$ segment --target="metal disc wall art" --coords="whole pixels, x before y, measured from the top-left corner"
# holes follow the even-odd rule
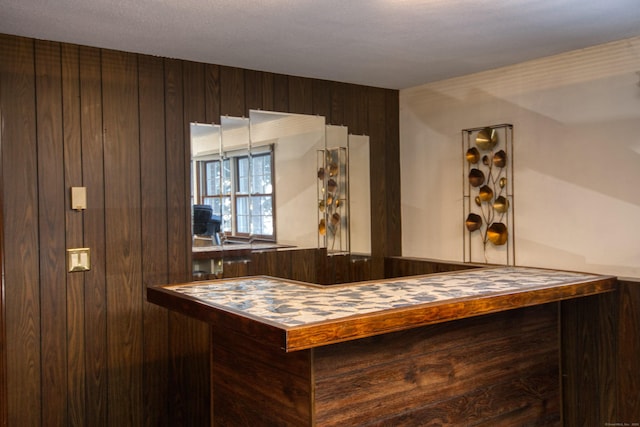
[[[513,226],[513,126],[509,124],[498,125],[462,130],[464,183],[463,188],[464,210],[464,262],[480,262],[494,264],[515,265]]]
[[[317,154],[318,175],[318,216],[319,224],[318,229],[319,247],[326,247],[329,252],[344,252],[349,250],[347,240],[348,232],[347,213],[348,209],[347,200],[347,177],[348,173],[347,162],[347,150],[345,146],[331,149],[319,150]]]

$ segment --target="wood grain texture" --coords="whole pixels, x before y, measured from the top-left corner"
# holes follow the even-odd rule
[[[40,287],[42,341],[41,341],[43,385],[42,389],[43,409],[42,417],[55,425],[63,425],[68,422],[66,397],[67,385],[67,355],[66,351],[67,317],[67,298],[65,262],[65,221],[64,162],[62,112],[58,106],[62,104],[61,52],[59,44],[45,41],[35,41],[36,105],[38,164],[38,199],[39,237],[48,243],[40,248],[40,272],[47,282],[46,286]]]
[[[417,426],[432,425],[454,426],[468,424],[506,426],[521,425],[560,426],[559,350],[557,303],[487,316],[291,353],[285,353],[223,328],[214,328],[212,342],[213,425],[228,426],[261,425],[312,426],[379,425]]]
[[[86,385],[86,367],[84,355],[86,343],[84,300],[84,275],[74,274],[66,274],[67,296],[66,343],[67,363],[65,374],[67,378],[67,388],[63,391],[67,400],[69,425],[82,425],[86,417],[85,389]],[[61,45],[62,100],[64,169],[64,188],[82,185],[81,111],[80,104],[75,100],[80,99],[79,56],[79,46]],[[80,212],[62,209],[65,214],[66,242],[68,247],[84,247],[83,236],[83,216]],[[64,206],[71,206],[70,191],[64,191]]]
[[[618,344],[616,357],[617,365],[616,379],[617,399],[617,411],[616,420],[623,422],[640,422],[640,287],[640,280],[621,280],[618,307]]]
[[[617,337],[618,311],[611,309],[616,306],[617,294],[593,296],[579,300],[562,302],[562,367],[564,415],[565,425],[571,426],[594,425],[605,425],[617,419],[615,410],[617,395],[615,383],[616,379]]]
[[[384,260],[384,277],[389,278],[438,273],[453,271],[457,271],[482,267],[479,265],[475,265],[467,263],[457,262],[448,262],[437,260],[419,258],[397,257],[386,257]]]
[[[3,205],[10,208],[3,212],[3,229],[5,250],[3,259],[4,281],[4,316],[6,320],[6,342],[3,346],[6,360],[6,373],[7,425],[41,425],[42,413],[38,409],[42,396],[40,343],[41,339],[40,318],[39,250],[40,244],[38,236],[37,152],[34,55],[34,41],[0,35],[0,85],[0,99],[3,125],[2,138]]]
[[[139,136],[137,59],[135,55],[112,51],[102,51],[102,75],[110,76],[110,80],[103,80],[103,104],[105,191],[105,228],[110,231],[106,235],[106,285],[109,308],[107,312],[107,330],[109,371],[108,418],[110,423],[121,425],[141,425],[143,420],[142,403],[142,357],[143,323],[141,302],[143,298],[141,259],[140,186],[130,184],[140,182],[140,153],[138,141]]]
[[[560,425],[560,397],[558,377],[557,305],[551,304],[396,333],[314,349],[314,363],[316,423],[323,426],[358,425],[431,425],[454,426],[470,423],[508,426],[517,425]]]
[[[279,349],[261,345],[257,342],[223,328],[213,328],[212,350],[212,386],[214,390],[213,404],[214,408],[214,425],[225,426],[272,425],[310,425],[312,406],[311,396],[312,392],[310,352],[302,352],[286,354]]]
[[[157,179],[165,174],[166,159],[164,129],[164,66],[161,58],[140,55],[138,73],[140,100],[140,144],[141,196],[142,278],[144,287],[168,281],[169,277],[167,266],[168,250],[168,235],[158,231],[167,229],[167,180]],[[153,304],[149,303],[145,300],[143,305],[144,327],[143,357],[145,368],[143,374],[143,384],[144,426],[169,426],[169,410],[168,399],[171,394],[166,373],[169,369],[168,334],[168,312]]]
[[[171,424],[183,424],[193,422],[194,417],[204,424],[208,424],[208,415],[210,402],[208,377],[202,377],[209,369],[209,326],[192,318],[176,317],[170,324],[170,344],[172,371],[174,377],[173,399],[170,403]],[[176,240],[168,242],[170,246],[179,245],[181,260],[176,266],[180,268],[180,273],[174,277],[185,277],[185,259],[190,260],[191,242],[190,164],[190,122],[204,122],[206,106],[204,65],[199,63],[181,61],[182,71],[182,103],[181,138],[176,140],[173,148],[178,158],[173,162],[170,173],[175,181],[175,202],[177,232],[172,238]],[[176,136],[178,131],[176,122]]]
[[[4,417],[9,425],[40,425],[45,418],[61,424],[104,426],[122,422],[146,425],[200,425],[209,421],[209,330],[202,322],[158,308],[144,300],[146,286],[185,282],[191,278],[188,143],[189,121],[218,122],[221,114],[247,116],[250,108],[326,115],[328,123],[346,125],[370,134],[369,124],[359,108],[366,108],[368,116],[383,105],[372,105],[368,88],[332,82],[71,45],[4,35],[0,36],[0,113],[2,117],[2,193],[4,210],[2,214],[4,289],[2,304],[5,336],[2,341]],[[311,254],[285,254],[287,276],[313,280],[325,266],[314,268]],[[84,273],[65,273],[65,248],[91,247],[92,269]],[[87,187],[87,210],[78,213],[70,209],[69,189],[72,185]],[[385,107],[375,120],[394,120]],[[371,180],[378,186],[387,177],[376,173]],[[378,126],[386,133],[398,125],[389,123]],[[377,229],[373,239],[387,239]],[[331,274],[346,278],[351,273],[339,272]],[[236,272],[245,275],[251,264]]]
[[[84,303],[86,339],[85,359],[86,367],[86,425],[106,426],[108,422],[107,414],[108,402],[108,365],[107,316],[108,304],[106,291],[105,195],[103,141],[104,135],[102,117],[102,56],[100,50],[80,46],[79,59],[80,66],[82,167],[83,175],[83,185],[90,189],[87,193],[87,210],[83,213],[84,221],[84,245],[92,250],[92,267],[89,272],[83,273],[85,281],[85,299]]]

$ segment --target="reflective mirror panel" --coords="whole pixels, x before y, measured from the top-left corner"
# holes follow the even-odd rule
[[[251,155],[254,160],[254,169],[256,173],[253,190],[257,195],[265,195],[269,186],[272,190],[272,200],[273,206],[271,219],[265,214],[269,209],[254,209],[255,214],[252,218],[255,230],[268,230],[271,221],[275,240],[279,245],[303,248],[317,247],[316,155],[318,151],[323,149],[325,141],[325,117],[251,110],[250,116]],[[272,181],[266,185],[266,170],[262,169],[266,163],[266,159],[262,163],[255,161],[261,156],[266,156],[270,153],[272,161]],[[269,206],[262,198],[263,206]]]
[[[229,244],[248,244],[250,236],[250,215],[248,199],[249,195],[250,160],[249,153],[249,118],[223,116],[221,120],[221,150],[222,172],[222,225],[223,237],[222,242],[225,246]]]
[[[369,150],[369,137],[349,135],[347,127],[326,125],[324,117],[307,115],[251,110],[249,118],[223,116],[220,125],[191,123],[192,179],[191,196],[193,211],[193,248],[194,272],[202,272],[204,277],[221,277],[224,262],[245,257],[250,250],[283,247],[309,248],[324,247],[330,253],[353,253],[367,255],[371,253],[371,222]]]
[[[323,154],[318,160],[319,181],[322,185],[319,194],[320,217],[319,226],[320,232],[324,226],[324,233],[321,232],[320,246],[326,247],[329,252],[350,252],[350,225],[351,219],[349,211],[350,200],[349,187],[348,128],[344,126],[327,125],[326,130],[326,142]]]
[[[221,160],[221,134],[219,126],[208,124],[190,123],[191,152],[191,196],[192,218],[192,245],[194,253],[206,251],[207,249],[220,244],[220,236],[222,220],[221,193],[222,179]],[[222,263],[213,263],[209,260],[201,260],[194,256],[194,273],[211,274],[221,273]]]
[[[371,228],[370,167],[369,144],[369,137],[364,135],[348,135],[349,161],[349,189],[350,201],[349,205],[350,219],[350,252],[358,254],[371,254]]]

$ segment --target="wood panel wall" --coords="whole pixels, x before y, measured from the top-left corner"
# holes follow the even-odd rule
[[[560,387],[558,379],[558,305],[552,303],[439,324],[316,348],[314,369],[316,426],[356,426],[363,425],[396,426],[461,426],[465,425],[518,426],[560,426]]]
[[[562,369],[564,417],[564,426],[613,425],[634,425],[640,422],[640,314],[640,281],[620,280],[618,292],[565,301],[561,306]]]
[[[0,80],[2,232],[2,340],[0,417],[4,426],[69,425],[147,425],[152,426],[207,425],[209,418],[209,331],[206,325],[145,302],[146,286],[190,280],[191,273],[188,192],[189,121],[218,122],[220,115],[247,116],[249,108],[323,115],[330,124],[347,125],[352,133],[370,135],[372,198],[372,251],[375,258],[400,254],[400,196],[397,91],[93,48],[0,34]],[[85,273],[66,273],[66,248],[91,247],[92,269]],[[86,186],[88,209],[80,213],[70,209],[69,187]]]

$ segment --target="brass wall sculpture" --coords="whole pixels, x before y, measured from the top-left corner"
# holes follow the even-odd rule
[[[329,253],[349,252],[348,225],[348,164],[346,147],[337,147],[318,151],[318,169],[317,173],[318,179],[318,208],[319,224],[318,229],[319,247],[326,247]]]
[[[513,126],[509,124],[496,125],[462,130],[463,164],[464,245],[464,261],[469,262],[508,265],[515,265],[514,231],[513,174]]]

